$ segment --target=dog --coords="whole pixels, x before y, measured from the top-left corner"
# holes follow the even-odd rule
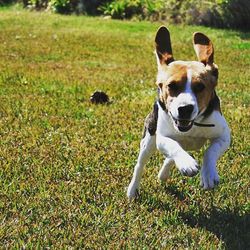
[[[222,154],[227,150],[230,144],[230,130],[225,119],[221,113],[220,102],[215,90],[218,78],[218,67],[214,62],[214,48],[212,43],[208,37],[202,33],[198,32],[193,34],[193,46],[199,61],[175,61],[173,56],[169,30],[165,26],[161,26],[158,30],[155,39],[155,51],[158,69],[157,79],[158,93],[158,98],[153,107],[153,111],[146,117],[144,129],[144,134],[140,144],[140,150],[136,165],[134,169],[133,176],[127,190],[127,195],[129,199],[135,197],[138,191],[144,166],[152,154],[157,149],[164,155],[165,159],[157,177],[162,181],[166,181],[170,175],[171,166],[175,164],[181,173],[183,175],[191,177],[196,175],[199,171],[198,162],[185,150],[199,150],[207,141],[211,142],[209,146],[206,150],[203,159],[203,164],[201,170],[200,184],[205,189],[211,189],[219,184],[219,178],[216,166],[217,161]]]

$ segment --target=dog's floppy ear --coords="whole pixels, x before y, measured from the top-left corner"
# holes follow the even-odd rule
[[[161,26],[158,30],[156,34],[155,41],[156,51],[160,64],[168,64],[174,61],[173,55],[172,52],[171,42],[170,38],[170,34],[168,30],[165,26]]]
[[[204,34],[199,32],[195,32],[193,35],[193,46],[199,61],[203,63],[205,65],[212,65],[214,60],[214,50],[213,45],[209,38],[205,35]]]

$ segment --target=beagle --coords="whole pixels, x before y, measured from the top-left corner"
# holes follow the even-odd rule
[[[225,119],[222,115],[220,107],[220,102],[215,90],[218,78],[218,68],[214,61],[214,51],[213,44],[207,36],[198,32],[194,33],[193,38],[193,43],[194,49],[199,61],[175,61],[173,56],[170,38],[170,34],[167,28],[163,26],[158,29],[155,39],[155,44],[158,69],[157,79],[158,91],[158,99],[153,106],[153,110],[147,117],[145,121],[144,134],[140,144],[140,150],[137,162],[134,171],[132,179],[127,190],[127,195],[129,199],[134,198],[138,190],[144,166],[154,151],[157,149],[164,155],[165,159],[158,176],[160,180],[166,181],[170,174],[171,165],[175,165],[183,175],[192,177],[198,173],[199,169],[198,165],[195,159],[187,153],[187,150],[199,150],[208,140],[210,144],[206,150],[203,159],[203,164],[201,170],[201,186],[205,189],[213,189],[219,182],[219,177],[216,167],[216,163],[219,158],[228,148],[230,144],[230,130]]]

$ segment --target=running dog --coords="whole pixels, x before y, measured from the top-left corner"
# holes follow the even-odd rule
[[[214,61],[214,51],[213,44],[207,36],[199,32],[194,33],[193,38],[193,43],[194,49],[199,61],[175,61],[173,56],[169,30],[163,26],[158,29],[155,39],[155,43],[158,72],[157,76],[158,98],[153,107],[153,111],[148,115],[145,121],[144,134],[140,144],[140,151],[133,175],[127,191],[127,195],[129,199],[134,198],[138,190],[144,166],[154,151],[157,149],[164,155],[165,160],[158,176],[160,180],[166,181],[169,176],[171,167],[174,163],[183,175],[192,177],[198,173],[199,169],[198,165],[195,159],[188,154],[186,150],[199,150],[209,140],[210,145],[205,152],[201,172],[201,186],[205,189],[213,189],[219,182],[219,178],[216,166],[217,161],[222,154],[227,150],[230,144],[230,130],[220,108],[220,101],[215,91],[218,78],[218,68]]]

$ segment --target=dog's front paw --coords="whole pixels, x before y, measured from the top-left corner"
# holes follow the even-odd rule
[[[129,186],[128,187],[127,192],[127,196],[129,200],[133,199],[134,198],[138,195],[138,188],[136,184],[131,182]]]
[[[174,160],[177,167],[183,175],[191,177],[195,176],[198,172],[198,165],[195,159],[192,158],[188,153],[184,152],[180,154]]]
[[[201,183],[200,183],[203,188],[207,190],[208,189],[212,189],[219,184],[219,177],[216,168],[212,168],[204,167],[203,165],[201,172]]]

